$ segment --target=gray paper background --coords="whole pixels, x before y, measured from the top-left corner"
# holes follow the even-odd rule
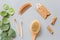
[[[9,18],[11,23],[12,28],[16,31],[17,35],[16,38],[12,39],[14,40],[33,40],[31,38],[30,25],[32,21],[36,19],[40,21],[41,25],[41,30],[39,34],[36,39],[37,40],[60,40],[60,0],[0,0],[0,12],[2,9],[3,4],[8,4],[9,6],[14,8],[15,10],[15,14]],[[37,3],[41,3],[50,11],[51,15],[45,20],[36,12],[35,7],[35,6]],[[32,5],[33,6],[26,11],[24,13],[22,16],[18,15],[18,10],[21,5],[27,1],[30,1]],[[14,22],[14,18],[18,19],[17,20],[19,26],[20,24],[21,19],[23,22],[23,39],[21,39],[21,36],[20,38],[17,32],[16,27],[16,26]],[[57,21],[56,21],[55,25],[52,26],[50,23],[51,20],[53,16],[56,16],[57,17]],[[47,29],[47,26],[50,25],[54,32],[54,35],[51,35]],[[0,17],[1,20],[3,18],[1,17]]]

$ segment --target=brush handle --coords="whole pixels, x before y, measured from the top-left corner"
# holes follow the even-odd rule
[[[32,40],[36,40],[36,34],[33,34],[32,36]]]

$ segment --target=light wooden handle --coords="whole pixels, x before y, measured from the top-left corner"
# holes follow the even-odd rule
[[[19,30],[18,26],[19,27],[17,23],[16,24],[16,28],[17,32],[19,35],[20,36]]]
[[[36,35],[32,35],[32,40],[36,40]]]
[[[23,36],[23,32],[22,25],[23,27],[23,22],[21,20],[20,29],[20,33],[21,39]]]

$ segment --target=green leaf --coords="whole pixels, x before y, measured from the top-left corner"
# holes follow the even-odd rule
[[[1,29],[0,34],[0,40],[12,40],[12,37],[15,37],[16,35],[15,31],[11,28],[9,27],[11,26],[9,22],[8,18],[13,15],[15,11],[14,10],[13,8],[8,8],[10,7],[6,4],[4,4],[3,7],[4,11],[1,11],[0,14],[3,18],[1,22],[0,20],[0,31]]]
[[[13,8],[9,8],[8,12],[9,12],[10,15],[13,15],[15,11],[14,10]]]
[[[2,27],[2,21],[0,21],[0,30]]]
[[[1,16],[1,11],[0,14]]]
[[[12,38],[7,36],[6,37],[2,37],[1,40],[12,40]]]
[[[3,31],[0,29],[0,33],[1,35]]]
[[[6,4],[4,4],[3,7],[6,11],[7,10],[9,9],[9,6]]]
[[[8,24],[6,24],[2,26],[1,30],[4,31],[8,31],[10,27],[10,25]]]
[[[0,28],[2,25],[2,21],[0,21]]]
[[[7,16],[8,13],[6,11],[2,11],[1,14],[1,16]]]
[[[7,35],[8,37],[7,32],[2,32],[0,35],[0,40],[2,40],[2,38],[6,37]]]
[[[11,37],[15,37],[16,35],[15,31],[11,28],[10,29],[8,32],[8,36]]]
[[[0,40],[1,40],[2,36],[1,38],[1,33],[0,35]]]
[[[9,22],[8,18],[4,17],[2,20],[3,25],[4,24],[8,24]]]
[[[1,36],[0,39],[1,40]]]
[[[7,16],[4,17],[8,18],[10,17],[9,13],[8,12]]]
[[[8,34],[7,32],[2,32],[1,35],[1,37],[5,37],[9,35]]]

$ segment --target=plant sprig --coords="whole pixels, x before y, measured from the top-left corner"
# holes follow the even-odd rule
[[[1,21],[0,22],[0,30],[2,30],[2,32],[0,34],[0,40],[11,40],[13,39],[11,38],[16,36],[16,31],[15,33],[14,29],[11,28],[11,25],[9,21],[9,17],[12,16],[13,16],[14,12],[14,9],[9,7],[7,4],[4,4],[3,7],[4,11],[3,9],[0,13],[0,17],[1,15],[3,17]]]

